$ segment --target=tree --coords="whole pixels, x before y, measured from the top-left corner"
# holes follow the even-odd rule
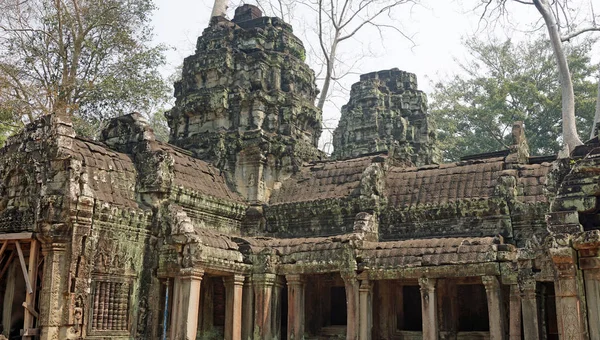
[[[438,126],[438,137],[446,160],[456,160],[462,156],[508,148],[510,144],[510,129],[514,121],[524,121],[531,153],[536,155],[555,154],[560,148],[561,89],[554,56],[547,39],[540,37],[531,42],[514,43],[510,40],[505,41],[469,39],[464,42],[472,60],[461,64],[464,74],[455,76],[450,80],[437,83],[432,98],[431,112]],[[597,67],[591,63],[590,57],[593,40],[568,46],[565,53],[572,73],[572,84],[579,95],[574,99],[577,111],[578,133],[588,133],[592,126],[596,93],[595,74]]]
[[[524,5],[533,5],[541,17],[547,29],[557,68],[560,81],[562,114],[562,134],[564,143],[566,148],[569,152],[582,143],[577,132],[575,110],[575,96],[569,67],[566,54],[564,49],[563,42],[568,41],[586,32],[595,31],[600,31],[600,27],[596,23],[596,18],[591,1],[589,2],[591,9],[591,14],[592,18],[589,25],[582,28],[577,26],[577,23],[573,20],[572,0],[484,0],[480,3],[484,10],[482,17],[489,13],[496,13],[505,14],[507,3],[516,3]]]
[[[15,124],[30,121],[43,114],[56,113],[73,116],[81,132],[94,134],[94,125],[107,118],[137,110],[149,112],[165,97],[167,87],[157,69],[163,62],[163,46],[149,46],[152,33],[149,24],[153,3],[147,0],[0,0],[0,78],[6,82],[6,86],[0,93],[0,111],[14,112]]]

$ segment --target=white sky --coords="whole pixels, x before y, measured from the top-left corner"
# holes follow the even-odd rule
[[[432,83],[460,71],[456,59],[463,61],[468,57],[461,43],[461,37],[475,34],[481,38],[487,37],[491,32],[502,38],[510,37],[518,39],[533,34],[525,31],[529,27],[523,24],[517,28],[505,28],[501,25],[496,25],[495,29],[479,27],[483,24],[479,19],[480,13],[472,11],[472,4],[479,0],[421,0],[419,6],[402,6],[397,12],[396,24],[400,22],[402,30],[412,37],[416,46],[396,33],[387,31],[383,44],[377,31],[366,31],[353,41],[349,41],[343,53],[351,53],[355,50],[368,49],[376,56],[362,59],[356,73],[364,73],[397,67],[402,70],[415,73],[419,81],[419,88],[429,94],[432,89]],[[167,52],[168,67],[164,69],[164,74],[172,74],[185,57],[194,53],[197,38],[207,26],[213,0],[155,0],[158,7],[153,18],[157,43],[163,43],[173,48]],[[532,6],[514,4],[509,9],[511,14],[502,20],[517,23],[532,24],[539,19],[539,15]],[[324,120],[329,127],[335,127],[339,118],[339,107],[347,102],[347,95],[334,99],[335,103],[324,108]],[[296,22],[295,33],[307,47],[310,42]],[[358,74],[353,74],[343,79],[346,87],[358,81]],[[238,2],[230,1],[229,15],[230,19]],[[588,4],[595,1],[600,8],[600,0],[574,0]]]

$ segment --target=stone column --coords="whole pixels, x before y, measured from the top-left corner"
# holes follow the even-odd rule
[[[198,315],[200,303],[200,291],[202,278],[204,273],[203,270],[192,268],[184,268],[174,280],[173,312],[171,320],[171,339],[176,340],[195,340],[198,326]]]
[[[357,340],[359,335],[359,285],[358,281],[354,272],[350,273],[341,273],[342,279],[344,280],[346,296],[347,308],[347,317],[346,340]]]
[[[522,293],[522,298],[521,302],[522,306],[524,340],[536,340],[540,338],[540,331],[539,314],[537,301],[536,282],[532,277],[531,279],[523,280],[520,285],[520,289]]]
[[[243,286],[245,278],[243,275],[234,275],[223,278],[226,291],[226,301],[225,340],[241,340],[242,322],[242,308]]]
[[[430,278],[420,278],[419,282],[421,294],[422,306],[422,318],[423,340],[437,340],[439,331],[438,328],[437,305],[436,284],[436,279]]]
[[[485,287],[487,298],[490,329],[490,340],[506,340],[505,325],[505,321],[501,293],[500,282],[496,276],[483,276],[482,281]]]
[[[592,269],[583,270],[584,274],[588,319],[589,339],[600,339],[600,269],[595,268]]]
[[[299,340],[303,339],[304,335],[305,309],[305,292],[304,281],[301,275],[286,275],[288,294],[288,306],[287,339],[290,340]]]
[[[253,336],[254,324],[254,295],[251,278],[250,276],[246,276],[243,288],[242,305],[243,312],[242,313],[242,340],[251,340]]]
[[[255,319],[254,328],[255,326],[254,334],[257,334],[259,339],[266,340],[274,339],[274,336],[272,326],[272,313],[274,312],[272,309],[273,290],[277,279],[276,274],[255,274],[252,279],[255,293]]]
[[[555,268],[555,278],[556,308],[557,312],[559,336],[561,340],[580,340],[585,339],[585,322],[578,290],[577,265],[575,261],[577,256],[574,250],[569,247],[558,247],[554,248],[549,248]]]
[[[509,315],[510,318],[509,323],[509,340],[522,340],[521,333],[522,322],[521,315],[521,300],[520,291],[518,285],[514,284],[510,286],[510,293],[509,308],[510,308]]]
[[[44,259],[42,289],[39,295],[39,326],[41,334],[40,339],[45,340],[57,339],[62,338],[60,328],[64,325],[63,318],[63,312],[67,307],[65,298],[65,294],[67,289],[67,276],[62,274],[65,272],[66,250],[67,246],[63,243],[44,243],[42,246],[42,252]]]
[[[361,280],[360,285],[359,292],[360,300],[359,307],[360,305],[359,326],[359,332],[361,340],[371,340],[372,336],[372,290],[373,290],[372,283],[368,280]]]

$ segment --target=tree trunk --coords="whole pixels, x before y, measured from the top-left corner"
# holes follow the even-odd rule
[[[339,32],[335,36],[335,37],[331,47],[331,51],[329,55],[328,60],[326,74],[319,98],[318,102],[317,107],[322,110],[324,106],[325,101],[326,101],[330,86],[333,75],[334,64],[336,56],[337,44],[338,44]]]
[[[595,138],[598,133],[598,131],[596,131],[596,126],[600,121],[600,74],[599,72],[598,79],[598,90],[596,102],[595,115],[593,123],[592,128],[590,139]]]
[[[213,6],[212,12],[211,14],[211,18],[217,16],[223,16],[223,18],[226,14],[226,11],[228,7],[228,1],[226,0],[215,0]]]
[[[583,144],[578,135],[576,128],[575,112],[574,91],[570,72],[565,53],[562,44],[556,20],[548,3],[548,0],[534,0],[535,6],[542,16],[547,27],[549,34],[555,57],[558,67],[562,97],[562,122],[563,140],[567,149],[570,153],[576,146]]]

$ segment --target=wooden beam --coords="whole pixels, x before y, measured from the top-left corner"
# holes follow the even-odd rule
[[[0,240],[31,240],[33,237],[33,233],[29,232],[26,232],[22,233],[16,233],[0,234]]]
[[[35,319],[39,318],[38,313],[34,311],[34,306],[36,297],[37,289],[38,264],[39,250],[39,243],[36,239],[32,239],[30,245],[28,276],[30,282],[33,288],[37,288],[30,294],[27,294],[25,302],[22,304],[25,309],[24,320],[24,324],[23,329],[27,330],[33,328],[35,324]],[[31,336],[28,334],[24,334],[23,340]]]
[[[5,241],[0,249],[0,259],[1,259],[8,245],[8,243],[11,241],[6,240],[6,243]]]
[[[18,240],[15,241],[17,251],[19,258],[23,275],[25,280],[28,295],[33,293],[33,291],[30,280],[29,279],[25,262],[24,257],[21,246]]]
[[[28,312],[36,318],[39,318],[39,314],[35,311],[33,307],[28,304],[27,302],[23,302],[22,305]]]
[[[11,263],[15,256],[15,252],[11,252],[11,253],[4,266],[0,272],[0,280],[2,279],[5,273],[8,269]]]

